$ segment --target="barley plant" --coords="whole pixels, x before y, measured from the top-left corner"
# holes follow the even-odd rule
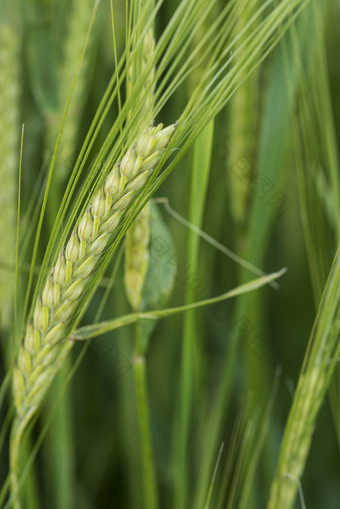
[[[149,509],[259,509],[334,508],[340,504],[338,476],[339,433],[340,281],[339,67],[338,62],[340,3],[336,0],[145,0],[0,1],[0,507],[20,509],[128,508]]]

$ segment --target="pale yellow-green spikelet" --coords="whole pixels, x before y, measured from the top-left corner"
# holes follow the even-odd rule
[[[149,254],[150,226],[150,211],[149,206],[147,203],[126,234],[125,247],[125,270],[124,279],[126,295],[133,310],[137,311],[141,309],[142,292],[148,265]],[[150,28],[145,35],[143,43],[142,72],[149,65],[154,57],[155,45],[155,41],[153,35],[153,30]],[[151,107],[153,99],[154,89],[152,85],[154,82],[155,70],[153,65],[150,70],[141,93],[141,100],[143,101],[145,113]],[[145,154],[150,152],[150,140],[146,135],[140,138],[137,149],[139,153]],[[145,167],[152,167],[156,158],[159,156],[157,151],[144,160]],[[153,150],[157,150],[160,148],[156,145]]]
[[[59,369],[72,345],[70,325],[72,317],[76,313],[79,300],[84,293],[95,266],[106,247],[112,234],[118,227],[124,214],[143,186],[160,159],[175,129],[175,125],[165,128],[161,125],[147,128],[126,153],[120,162],[115,165],[72,232],[66,245],[62,248],[37,300],[32,316],[28,324],[13,374],[13,389],[15,405],[20,418],[24,418],[34,413],[56,373]]]
[[[8,19],[1,10],[0,19],[0,211],[0,328],[9,328],[10,316],[10,311],[13,293],[14,279],[14,271],[8,267],[13,263],[15,250],[16,212],[17,194],[16,190],[19,161],[20,145],[20,133],[21,129],[19,115],[20,89],[19,80],[20,70],[19,66],[20,54],[20,32],[9,17]]]
[[[142,292],[143,287],[148,266],[149,258],[150,226],[150,218],[149,203],[147,203],[138,216],[132,226],[127,233],[126,237],[125,252],[125,288],[127,297],[132,308],[136,311],[140,310],[141,306]]]

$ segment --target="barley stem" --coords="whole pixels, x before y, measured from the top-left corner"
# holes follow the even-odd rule
[[[138,344],[141,340],[140,336],[141,332],[141,321],[136,324],[136,346],[134,362],[134,369],[135,387],[137,403],[138,417],[141,445],[141,457],[145,505],[146,509],[156,509],[159,507],[158,502],[157,488],[151,436],[150,431],[149,406],[146,371],[146,365],[145,356],[138,353]]]
[[[23,436],[24,431],[26,427],[32,416],[29,412],[23,419],[16,417],[13,424],[12,429],[10,443],[10,467],[11,489],[11,499],[13,503],[13,509],[20,509],[21,507],[19,494],[21,483],[19,478],[20,472],[20,447]]]

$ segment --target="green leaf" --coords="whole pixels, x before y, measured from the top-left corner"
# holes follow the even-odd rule
[[[142,301],[142,310],[154,309],[165,306],[172,293],[175,281],[176,273],[176,253],[171,234],[167,226],[163,220],[156,204],[152,204],[150,211],[151,228],[150,249],[150,261],[143,290]]]
[[[192,411],[192,403],[195,398],[195,387],[194,382],[195,374],[195,352],[200,346],[200,341],[195,313],[189,312],[185,316],[183,325],[181,379],[179,399],[180,403],[179,416],[179,433],[177,454],[178,458],[179,482],[176,492],[176,507],[181,508],[186,506],[188,461],[187,449]],[[200,228],[202,224],[205,207],[210,172],[214,127],[214,121],[211,121],[200,134],[194,145],[190,192],[189,219],[191,223]],[[191,274],[197,274],[199,261],[200,236],[193,230],[189,230],[187,251],[188,269]],[[186,303],[193,302],[193,293],[198,290],[194,288],[189,277],[186,286]]]
[[[114,319],[82,327],[76,329],[72,335],[72,340],[85,340],[100,336],[107,332],[114,330],[123,326],[135,323],[140,320],[153,320],[170,316],[174,314],[202,307],[229,299],[259,288],[282,276],[286,271],[285,267],[279,271],[266,276],[260,277],[243,284],[219,296],[212,298],[203,300],[190,304],[172,308],[147,312],[133,313]]]

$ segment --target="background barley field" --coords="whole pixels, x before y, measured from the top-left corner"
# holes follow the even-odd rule
[[[340,3],[336,0],[71,0],[0,0],[0,507],[20,509],[220,509],[224,508],[261,509],[334,509],[340,504],[340,370],[340,193],[339,150],[340,100],[339,91]]]

